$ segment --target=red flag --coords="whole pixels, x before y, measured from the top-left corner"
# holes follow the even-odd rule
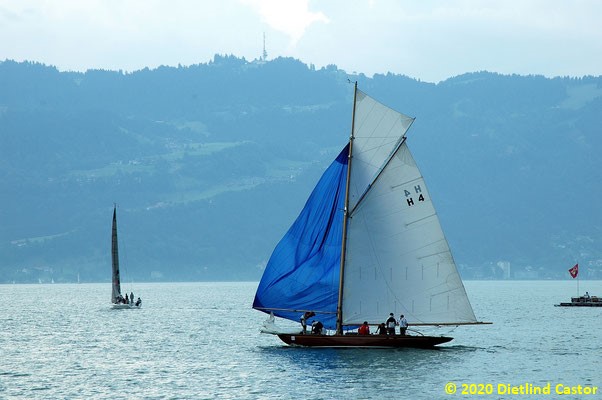
[[[576,278],[578,274],[578,264],[574,264],[576,265],[574,266],[568,270],[572,278]]]

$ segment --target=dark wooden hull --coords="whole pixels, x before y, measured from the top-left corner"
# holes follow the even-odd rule
[[[308,334],[304,335],[296,334],[278,334],[278,336],[285,344],[309,347],[336,347],[381,348],[431,348],[437,345],[451,341],[454,338],[441,336],[405,336],[397,335],[393,336],[381,335],[318,335]]]

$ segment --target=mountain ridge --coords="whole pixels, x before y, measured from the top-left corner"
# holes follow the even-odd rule
[[[126,73],[115,71],[64,72],[38,63],[3,61],[0,70],[0,185],[2,192],[0,239],[0,282],[75,281],[109,281],[110,255],[110,216],[113,203],[117,202],[121,244],[129,274],[136,280],[257,280],[274,246],[297,215],[321,173],[340,150],[349,136],[353,81],[358,80],[360,89],[392,108],[417,118],[407,139],[427,182],[463,278],[563,279],[574,262],[581,262],[584,277],[602,278],[602,220],[595,201],[600,195],[600,151],[599,116],[602,109],[602,77],[552,78],[473,72],[433,84],[394,74],[350,75],[333,65],[320,69],[286,57],[259,63],[231,56],[216,56],[212,62],[186,67],[162,67]]]

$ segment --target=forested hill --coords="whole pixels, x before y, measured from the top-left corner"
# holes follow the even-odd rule
[[[582,278],[602,278],[602,213],[599,206],[602,195],[602,77],[560,78],[492,74],[487,72],[469,73],[433,85],[400,75],[352,76],[334,66],[318,69],[288,57],[262,62],[217,55],[211,62],[187,67],[146,69],[130,73],[111,71],[64,72],[38,63],[5,61],[0,63],[0,282],[99,281],[110,281],[110,230],[113,203],[117,205],[122,270],[125,278],[137,281],[164,280],[258,280],[275,245],[294,220],[324,169],[345,145],[350,132],[353,81],[357,80],[359,88],[392,108],[417,118],[408,135],[408,143],[425,177],[463,278],[567,278],[567,269],[579,261]]]

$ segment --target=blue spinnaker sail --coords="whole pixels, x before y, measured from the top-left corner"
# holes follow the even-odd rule
[[[343,216],[349,148],[348,144],[321,177],[297,219],[276,247],[266,267],[255,296],[253,308],[284,318],[295,321],[299,320],[304,311],[312,311],[317,314],[313,319],[321,321],[327,329],[336,329],[336,315],[339,287]]]

